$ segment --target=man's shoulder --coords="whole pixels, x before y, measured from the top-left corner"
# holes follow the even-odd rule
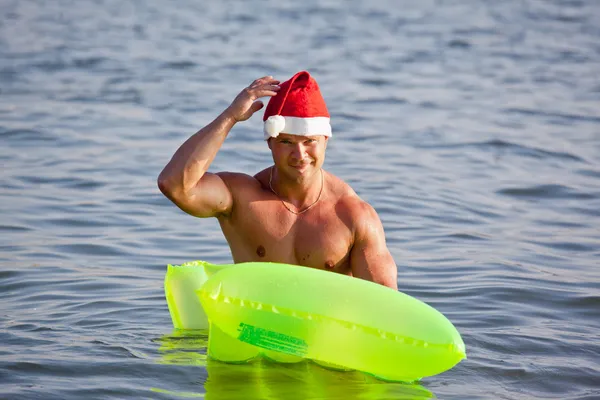
[[[222,179],[232,192],[237,192],[241,190],[245,192],[251,190],[264,191],[264,186],[263,177],[264,171],[262,171],[257,174],[253,176],[244,173],[236,172],[223,171],[216,174]]]
[[[332,190],[336,199],[336,207],[337,211],[342,213],[350,218],[354,222],[367,218],[368,219],[376,217],[376,213],[373,207],[366,201],[361,198],[354,190],[351,186],[340,178],[331,174]]]

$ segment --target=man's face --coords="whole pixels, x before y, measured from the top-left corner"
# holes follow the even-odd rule
[[[322,165],[324,161],[328,137],[320,135],[312,136],[303,136],[280,133],[277,137],[269,139],[268,144],[272,152],[274,162],[278,170],[292,179],[302,179],[311,175],[317,171]]]

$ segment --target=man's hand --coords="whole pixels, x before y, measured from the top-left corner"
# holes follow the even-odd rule
[[[256,80],[249,86],[241,91],[224,113],[238,122],[244,121],[250,118],[253,114],[264,106],[263,102],[257,99],[268,96],[275,96],[280,88],[278,85],[280,82],[271,76],[266,76]]]

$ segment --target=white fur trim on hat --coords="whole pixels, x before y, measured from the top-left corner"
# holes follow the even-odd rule
[[[296,117],[286,117],[279,115],[271,115],[264,123],[264,139],[267,140],[271,137],[276,137],[281,133],[305,136],[312,136],[321,135],[331,137],[332,134],[330,122],[330,118],[326,117],[310,117],[306,118]]]

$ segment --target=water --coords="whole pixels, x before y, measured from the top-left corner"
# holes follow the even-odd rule
[[[219,1],[1,1],[0,6],[0,325],[0,398],[38,399],[203,397],[211,399],[295,398],[594,399],[600,394],[600,2],[575,0],[449,1]],[[252,80],[269,73],[283,80],[306,68],[318,79],[332,114],[334,133],[325,167],[349,182],[381,214],[390,250],[398,265],[400,290],[428,302],[448,316],[462,333],[470,357],[450,371],[415,385],[385,384],[355,373],[337,373],[307,366],[232,366],[206,361],[206,334],[179,337],[172,329],[162,287],[166,264],[201,259],[222,263],[232,260],[216,221],[191,218],[172,206],[156,189],[155,178],[182,141],[212,119]],[[211,168],[254,173],[268,165],[271,156],[263,140],[258,116],[233,130]]]

